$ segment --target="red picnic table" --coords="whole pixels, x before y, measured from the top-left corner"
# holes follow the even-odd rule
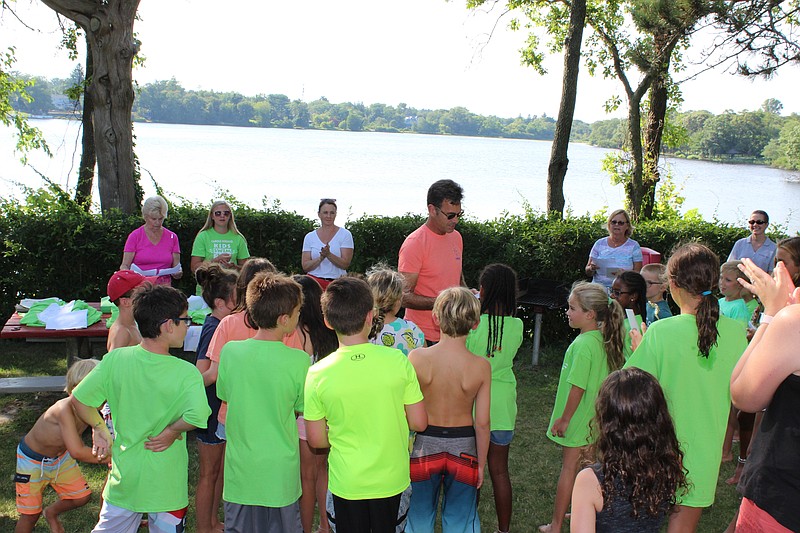
[[[20,323],[22,316],[16,311],[4,325],[0,334],[1,339],[45,340],[64,341],[68,368],[81,353],[89,353],[88,346],[90,339],[100,339],[108,337],[108,329],[105,324],[109,314],[104,314],[99,321],[86,328],[58,330],[26,326]],[[0,379],[0,392],[6,393],[15,392],[33,392],[47,390],[63,390],[64,384],[64,376],[48,376],[44,377],[31,377],[9,378]],[[99,309],[100,303],[89,303],[89,305]]]

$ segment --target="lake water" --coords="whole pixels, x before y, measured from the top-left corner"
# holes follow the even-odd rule
[[[435,180],[449,177],[465,187],[463,206],[469,217],[488,221],[505,211],[521,214],[526,203],[538,211],[545,208],[547,171],[551,142],[540,141],[404,134],[247,128],[136,123],[137,153],[142,164],[144,192],[151,194],[154,190],[150,174],[169,195],[210,204],[221,188],[254,207],[279,201],[282,208],[314,218],[320,197],[337,198],[341,222],[366,214],[377,215],[424,214],[427,187]],[[697,208],[705,218],[743,225],[753,209],[766,209],[774,223],[784,224],[791,232],[800,231],[800,174],[754,165],[725,164],[673,159],[667,161],[685,199],[684,210]],[[570,145],[570,163],[564,186],[568,209],[577,215],[622,207],[624,195],[621,186],[612,186],[600,163],[607,150],[580,144]],[[80,150],[79,123],[59,120],[32,120],[32,124],[42,129],[55,157],[32,154],[28,160],[35,169],[63,186],[74,187]],[[5,194],[21,194],[13,182],[39,187],[43,181],[32,169],[23,167],[13,153],[14,142],[8,129],[0,129],[0,176]]]

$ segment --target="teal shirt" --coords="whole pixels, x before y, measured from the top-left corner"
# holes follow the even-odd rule
[[[724,297],[719,299],[720,313],[724,316],[747,324],[752,316],[752,311],[749,310],[746,303],[742,298],[730,301],[726,300]]]

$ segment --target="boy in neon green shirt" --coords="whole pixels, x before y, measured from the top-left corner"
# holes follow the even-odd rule
[[[205,427],[210,412],[201,375],[195,366],[170,355],[170,347],[181,347],[188,328],[187,303],[185,296],[177,290],[162,284],[140,288],[133,297],[133,313],[143,339],[139,345],[120,348],[109,352],[100,363],[73,391],[72,404],[78,416],[93,428],[94,447],[99,454],[112,449],[112,466],[103,495],[104,501],[95,531],[136,531],[143,513],[148,513],[150,531],[179,532],[185,530],[185,518],[188,501],[188,456],[183,434],[193,429]],[[116,435],[113,441],[97,409],[106,401],[114,414]]]
[[[370,289],[365,281],[344,276],[332,282],[322,296],[322,306],[326,324],[337,332],[340,348],[311,367],[305,385],[305,418],[308,443],[315,448],[331,448],[329,460],[329,495],[327,499],[327,511],[331,524],[340,531],[354,533],[391,533],[403,529],[410,493],[408,430],[423,431],[427,426],[427,416],[415,370],[400,350],[369,344],[368,335],[371,327],[374,303]]]
[[[247,311],[258,332],[251,339],[229,342],[222,348],[217,384],[217,396],[227,402],[224,499],[226,531],[237,532],[257,531],[291,533],[302,533],[298,501],[301,495],[299,450],[296,414],[303,412],[303,388],[310,361],[306,352],[283,345],[282,338],[296,330],[303,297],[301,285],[284,275],[264,272],[259,274],[248,284],[246,296]],[[264,450],[254,454],[253,450]]]

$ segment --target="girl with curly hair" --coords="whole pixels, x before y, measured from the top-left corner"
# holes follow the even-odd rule
[[[623,531],[658,532],[666,516],[675,503],[676,494],[686,489],[686,475],[682,465],[683,457],[663,391],[657,381],[651,374],[635,367],[612,372],[602,385],[597,398],[595,419],[591,428],[597,438],[594,448],[597,462],[578,473],[572,497],[571,532],[619,532]]]

